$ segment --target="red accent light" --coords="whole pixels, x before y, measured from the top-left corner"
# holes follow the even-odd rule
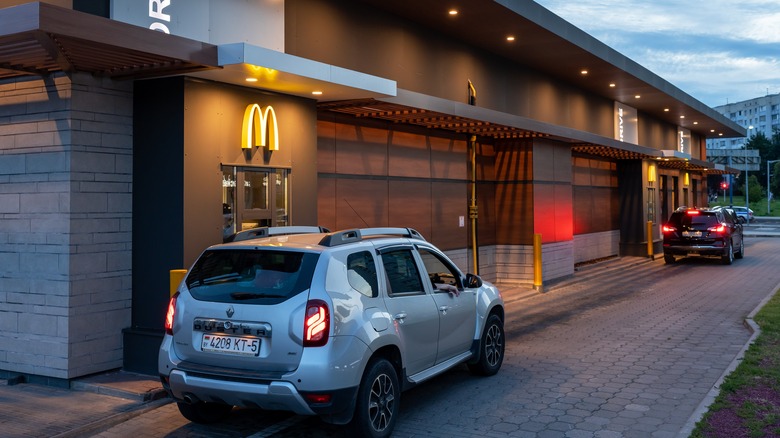
[[[685,212],[689,215],[698,215],[701,213],[697,210],[688,210]]]
[[[179,293],[177,292],[170,299],[165,321],[165,333],[173,336],[172,328],[175,315],[176,308],[176,303]]]
[[[708,228],[708,232],[709,231],[717,233],[724,233],[726,229],[725,225],[724,224],[720,224],[717,226]]]
[[[668,225],[664,225],[662,228],[662,232],[664,233],[668,233],[676,231],[676,228],[672,226]]]
[[[306,394],[305,397],[310,403],[315,404],[321,404],[330,403],[331,399],[331,395],[329,394]]]
[[[303,343],[304,347],[313,347],[325,345],[328,341],[330,320],[329,315],[329,310],[326,303],[321,300],[310,300],[307,304],[304,325],[304,339]]]

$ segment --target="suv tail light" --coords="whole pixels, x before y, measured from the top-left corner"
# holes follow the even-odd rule
[[[177,300],[179,293],[177,292],[171,297],[166,315],[165,324],[165,333],[169,335],[173,335],[172,328],[175,315],[176,300]]]
[[[304,347],[313,347],[322,346],[327,343],[329,335],[330,318],[328,306],[323,300],[311,300],[307,302],[306,311],[304,322],[304,338],[303,343]]]
[[[666,224],[662,226],[662,232],[665,233],[675,232],[676,230],[677,229],[673,226]]]
[[[721,223],[716,226],[708,228],[708,231],[718,233],[724,233],[726,230],[726,225]]]

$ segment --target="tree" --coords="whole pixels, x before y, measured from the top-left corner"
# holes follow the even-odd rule
[[[758,176],[752,173],[749,177],[749,199],[752,201],[757,201],[761,199],[765,199],[765,192],[764,188],[760,185]],[[744,194],[744,185],[742,188]]]
[[[762,163],[775,158],[768,158],[773,157],[778,152],[774,146],[773,141],[766,137],[762,130],[751,136],[745,145],[746,149],[758,150]],[[756,174],[758,180],[762,186],[766,183],[766,171],[765,166],[759,166],[759,169]],[[776,139],[780,142],[780,136],[776,130],[772,140]]]

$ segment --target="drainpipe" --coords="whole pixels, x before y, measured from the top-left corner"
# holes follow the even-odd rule
[[[471,196],[469,208],[469,216],[471,221],[472,237],[472,241],[471,243],[473,255],[473,273],[478,276],[479,272],[479,263],[477,231],[477,224],[478,214],[476,184],[476,136],[471,135],[468,142],[468,147],[470,152],[471,172],[470,180],[471,190]]]
[[[479,275],[479,262],[477,230],[478,209],[477,204],[476,179],[476,135],[470,135],[468,142],[468,147],[470,155],[471,173],[470,178],[471,192],[471,196],[469,208],[469,215],[471,223],[472,237],[471,245],[472,247],[473,271],[474,275]],[[468,80],[468,105],[476,106],[476,89],[470,80]]]

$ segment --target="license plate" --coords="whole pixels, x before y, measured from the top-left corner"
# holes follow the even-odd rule
[[[700,231],[683,231],[682,234],[685,237],[700,237],[702,236],[702,232]]]
[[[228,354],[251,356],[258,356],[260,351],[260,339],[230,336],[207,334],[203,334],[201,347],[203,351],[214,352]]]

